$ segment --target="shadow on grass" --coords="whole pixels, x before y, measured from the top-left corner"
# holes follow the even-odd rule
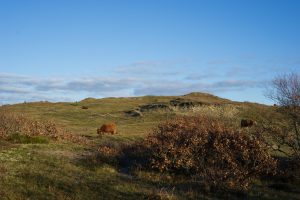
[[[121,156],[117,155],[111,156],[102,154],[96,151],[87,156],[76,160],[76,164],[86,169],[96,171],[99,167],[108,166],[117,169],[117,179],[121,182],[128,183],[134,183],[143,187],[148,188],[154,192],[151,194],[143,194],[145,197],[145,199],[161,199],[161,195],[173,195],[181,199],[205,199],[218,198],[222,199],[226,198],[235,199],[243,199],[247,197],[247,194],[242,192],[236,191],[217,191],[209,190],[206,185],[191,181],[190,178],[185,177],[181,176],[176,176],[157,172],[140,170],[132,163],[130,159],[124,159],[123,155],[121,160],[119,160]],[[147,174],[147,176],[140,174]]]
[[[63,177],[57,177],[45,174],[38,173],[32,172],[28,172],[20,174],[22,178],[26,183],[22,189],[22,197],[33,199],[85,199],[89,200],[94,199],[142,199],[148,197],[145,193],[132,190],[125,188],[131,186],[126,186],[126,184],[135,184],[135,183],[126,179],[125,180],[121,179],[117,176],[115,177],[108,174],[105,176],[85,176]],[[123,186],[126,190],[122,190]]]
[[[120,155],[116,153],[117,154],[108,155],[96,151],[87,157],[77,160],[77,164],[91,170],[95,170],[99,167],[107,165],[112,167],[118,170],[118,180],[125,183],[134,182],[145,187],[150,188],[153,190],[159,191],[163,190],[170,194],[171,193],[178,197],[185,199],[264,199],[268,200],[275,199],[300,199],[300,179],[295,179],[291,180],[287,175],[271,177],[264,177],[260,178],[260,181],[254,182],[248,191],[241,191],[219,190],[208,188],[205,184],[193,181],[189,178],[180,176],[161,173],[153,171],[149,171],[141,170],[132,163],[131,159],[126,157],[126,155],[121,156],[122,160],[120,160]],[[114,148],[113,144],[111,148]]]

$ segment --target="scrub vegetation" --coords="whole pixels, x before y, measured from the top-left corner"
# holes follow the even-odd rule
[[[204,93],[193,93],[182,96],[150,96],[123,98],[85,99],[79,102],[63,102],[59,103],[37,102],[0,106],[0,199],[225,199],[300,199],[300,164],[298,155],[295,151],[296,143],[292,119],[286,116],[281,105],[269,106],[247,102],[235,102]],[[96,131],[103,124],[115,122],[118,134],[106,134],[99,136]],[[252,127],[240,128],[241,119],[250,119],[256,122]],[[284,134],[284,138],[279,135]]]

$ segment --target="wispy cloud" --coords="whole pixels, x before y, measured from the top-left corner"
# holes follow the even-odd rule
[[[195,73],[187,75],[184,79],[186,80],[193,81],[203,81],[205,79],[213,79],[218,78],[222,75],[221,74],[215,71],[214,71],[206,70],[208,71],[204,71],[199,73]]]
[[[50,101],[77,100],[90,96],[98,98],[109,96],[155,95],[179,95],[195,91],[200,91],[213,93],[218,95],[224,92],[237,91],[241,91],[253,88],[262,88],[265,82],[264,78],[255,79],[257,73],[265,73],[265,70],[257,70],[255,72],[251,69],[240,67],[230,67],[225,70],[218,66],[212,67],[192,68],[183,68],[179,66],[187,64],[187,61],[139,61],[131,64],[117,67],[114,72],[108,77],[89,76],[69,78],[59,77],[47,77],[43,78],[39,77],[0,73],[0,103],[46,100]]]
[[[94,91],[101,92],[116,91],[125,89],[130,87],[134,84],[135,80],[133,79],[122,79],[124,78],[119,79],[113,78],[109,79],[105,78],[94,78],[90,79],[86,79],[78,80],[71,81],[65,85],[65,90],[73,91],[77,91],[79,90],[92,92]]]
[[[154,82],[151,84],[144,85],[135,89],[135,94],[138,95],[152,94],[155,95],[178,95],[191,92],[198,91],[214,93],[226,92],[231,91],[237,91],[246,90],[252,88],[260,88],[267,82],[263,81],[243,80],[225,80],[223,81],[219,81],[211,83],[199,82],[189,83],[182,81],[162,81]]]
[[[222,80],[224,81],[219,81],[208,85],[211,90],[215,91],[222,90],[237,89],[244,89],[256,87],[261,87],[267,82],[263,80],[262,81],[248,80]]]
[[[10,93],[15,94],[26,94],[30,93],[30,90],[23,88],[14,87],[6,86],[0,86],[0,94]]]

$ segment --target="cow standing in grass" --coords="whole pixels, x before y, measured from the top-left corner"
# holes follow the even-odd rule
[[[105,133],[111,133],[109,134],[113,135],[117,133],[117,127],[115,123],[106,123],[108,124],[103,124],[99,129],[98,127],[97,132],[99,135],[103,135]]]

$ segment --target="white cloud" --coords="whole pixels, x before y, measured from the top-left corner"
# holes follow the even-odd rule
[[[250,78],[239,79],[235,76],[227,76],[223,75],[215,68],[208,68],[201,73],[191,72],[190,70],[182,69],[177,71],[166,67],[158,68],[151,74],[147,76],[147,72],[141,77],[137,70],[144,66],[148,69],[149,65],[162,66],[165,62],[147,62],[137,62],[132,64],[132,71],[128,70],[128,74],[123,74],[119,71],[109,77],[99,77],[95,76],[87,77],[76,77],[72,79],[65,79],[61,77],[49,77],[44,78],[11,74],[0,74],[0,103],[46,100],[51,101],[63,101],[64,99],[73,100],[79,100],[79,98],[92,97],[122,96],[145,95],[179,95],[195,91],[204,92],[217,93],[246,90],[252,88],[261,88],[264,82],[263,80],[255,80]],[[169,76],[162,75],[169,72]]]

